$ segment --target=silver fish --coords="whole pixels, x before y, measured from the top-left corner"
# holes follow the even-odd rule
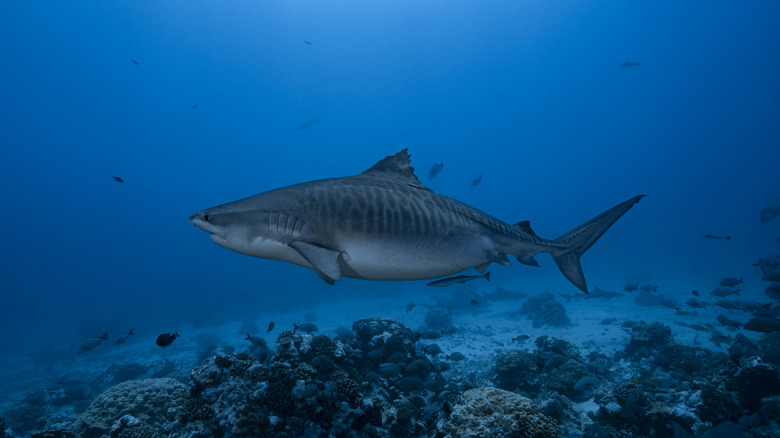
[[[447,276],[472,268],[483,273],[491,262],[509,266],[508,254],[527,265],[539,266],[533,255],[542,252],[550,253],[563,274],[579,289],[588,291],[579,257],[644,195],[635,196],[553,240],[537,236],[526,221],[511,225],[455,200],[433,192],[422,184],[413,173],[408,152],[404,150],[385,158],[363,173],[354,176],[314,181],[281,188],[195,213],[188,218],[193,225],[209,233],[212,240],[219,245],[242,254],[293,263],[313,270],[330,285],[342,277],[376,280],[418,280]]]

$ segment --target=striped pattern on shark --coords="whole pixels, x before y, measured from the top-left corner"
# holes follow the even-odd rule
[[[342,277],[376,280],[419,280],[447,276],[472,268],[482,273],[491,262],[509,266],[509,254],[526,265],[539,266],[533,256],[540,252],[550,253],[561,271],[576,286],[587,293],[587,287],[580,263],[580,256],[602,236],[604,232],[645,195],[635,196],[555,239],[545,239],[536,235],[527,220],[511,225],[456,200],[436,193],[425,187],[414,174],[408,151],[404,150],[387,157],[363,173],[353,176],[315,181],[280,188],[195,213],[188,219],[197,227],[210,233],[211,239],[220,246],[246,255],[290,262],[313,270],[330,285]]]

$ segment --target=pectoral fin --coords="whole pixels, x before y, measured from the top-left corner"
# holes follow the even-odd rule
[[[308,242],[297,241],[289,244],[289,246],[296,250],[312,267],[319,276],[330,285],[332,285],[341,278],[341,272],[339,264],[339,258],[342,252]]]

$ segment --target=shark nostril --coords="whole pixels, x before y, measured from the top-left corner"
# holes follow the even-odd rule
[[[208,222],[209,220],[209,216],[210,216],[209,214],[205,214],[203,218],[204,220],[204,221]]]

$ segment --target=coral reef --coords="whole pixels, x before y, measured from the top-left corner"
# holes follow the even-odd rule
[[[187,387],[176,380],[167,378],[123,382],[110,388],[95,399],[77,421],[72,426],[72,432],[81,436],[99,436],[108,433],[116,421],[125,415],[130,415],[136,418],[144,427],[161,433],[166,422],[169,409],[175,409],[183,404],[188,393]]]
[[[564,306],[555,300],[555,296],[551,293],[544,293],[537,296],[529,298],[526,302],[523,303],[519,312],[521,315],[525,315],[532,320],[533,327],[537,328],[546,325],[554,327],[565,327],[571,325],[571,322],[567,315]]]
[[[476,388],[464,392],[460,403],[453,407],[452,412],[449,417],[438,422],[437,431],[445,438],[490,437],[533,437],[537,438],[558,437],[558,432],[555,423],[540,412],[536,405],[530,400],[514,393],[495,388]]]

